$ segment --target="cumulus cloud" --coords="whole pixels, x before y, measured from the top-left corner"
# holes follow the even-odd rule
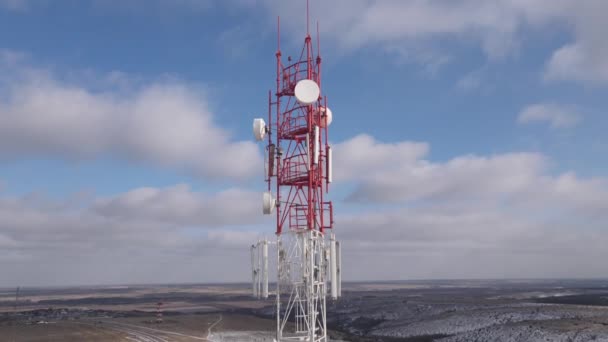
[[[512,153],[489,156],[464,155],[456,157],[444,163],[435,163],[425,158],[430,148],[426,143],[409,142],[383,143],[365,135],[361,135],[336,145],[335,150],[335,169],[336,179],[345,180],[354,180],[357,184],[349,199],[355,201],[370,201],[389,202],[406,200],[454,198],[462,196],[473,196],[496,195],[528,186],[535,176],[542,173],[545,164],[543,155],[532,153]]]
[[[126,219],[146,219],[185,225],[200,225],[213,226],[247,224],[252,222],[252,218],[260,217],[261,209],[261,194],[237,189],[228,189],[208,197],[190,190],[189,186],[184,183],[166,188],[154,188],[150,187],[135,189],[115,197],[99,199],[94,203],[93,208],[96,213],[106,217]]]
[[[321,30],[324,37],[334,42],[337,47],[347,50],[353,50],[365,46],[381,47],[391,52],[396,46],[411,60],[425,64],[426,56],[442,55],[442,60],[448,60],[448,52],[438,53],[441,49],[436,42],[442,39],[465,42],[475,42],[491,61],[517,54],[525,42],[525,33],[534,30],[554,30],[559,27],[574,33],[575,40],[557,49],[547,63],[546,80],[568,80],[602,82],[608,81],[608,44],[602,36],[608,27],[602,15],[608,10],[608,3],[602,0],[577,1],[573,0],[458,0],[452,1],[430,0],[398,1],[339,0],[335,1],[312,1],[312,17],[321,21]],[[284,26],[288,32],[302,34],[305,23],[301,14],[304,10],[303,3],[273,0],[265,0],[266,7],[273,16],[279,15],[284,18]],[[421,58],[411,58],[418,54]]]
[[[0,156],[7,158],[20,158],[43,155],[75,160],[96,158],[102,156],[117,156],[126,160],[183,170],[197,176],[218,179],[246,179],[258,170],[261,158],[255,144],[248,141],[234,141],[229,133],[215,124],[202,91],[178,81],[158,81],[147,84],[93,91],[84,84],[62,80],[53,74],[52,70],[37,68],[26,64],[19,54],[5,52],[0,59],[0,69],[3,73],[0,86],[4,94],[0,99]],[[129,84],[128,76],[117,72],[99,78],[114,84]]]
[[[140,188],[109,198],[88,198],[77,203],[67,199],[63,200],[51,199],[39,194],[14,197],[5,195],[0,198],[0,247],[0,265],[5,273],[0,286],[20,284],[40,285],[82,283],[117,283],[149,281],[166,282],[161,278],[153,279],[164,269],[174,281],[229,280],[240,279],[241,274],[229,271],[214,280],[217,269],[205,270],[201,267],[211,267],[210,260],[229,259],[236,256],[244,258],[242,262],[235,262],[232,267],[239,270],[239,264],[245,263],[246,247],[260,234],[245,227],[261,223],[261,209],[252,203],[259,204],[259,196],[237,189],[211,194],[194,193],[185,184],[166,188]],[[169,262],[174,263],[167,272]]]
[[[20,196],[0,195],[0,267],[5,271],[0,286],[20,284],[39,285],[152,282],[237,281],[246,271],[223,272],[217,263],[218,258],[232,264],[231,270],[239,270],[247,256],[246,246],[260,234],[251,229],[262,222],[259,194],[232,187],[212,194],[193,191],[186,183],[164,188],[140,188],[108,197],[95,197],[85,193],[58,200],[36,193]],[[9,160],[41,157],[77,161],[108,157],[130,162],[179,170],[210,180],[242,181],[255,174],[262,161],[254,142],[234,141],[230,133],[216,124],[200,88],[180,81],[164,79],[147,82],[123,73],[72,72],[59,74],[53,70],[32,65],[25,54],[0,49],[0,159]]]
[[[570,127],[577,124],[580,120],[580,114],[572,108],[551,103],[540,103],[538,104],[530,105],[523,109],[518,116],[517,120],[519,124],[524,124],[536,122],[546,122],[553,128],[559,128]]]
[[[429,147],[426,143],[407,142],[389,143],[382,143],[377,141],[373,137],[366,134],[360,134],[348,140],[335,145],[335,166],[334,170],[336,179],[344,181],[360,177],[365,174],[369,175],[374,174],[379,170],[389,170],[394,169],[398,170],[417,161],[428,153]]]
[[[321,31],[345,48],[355,48],[372,44],[410,43],[417,40],[442,37],[464,38],[473,37],[491,58],[501,57],[510,53],[517,44],[514,37],[523,23],[530,19],[529,10],[530,5],[520,1],[486,1],[470,0],[448,1],[373,1],[358,0],[352,1],[312,2],[313,17],[322,22]],[[267,6],[273,13],[290,16],[285,25],[292,31],[302,32],[303,19],[297,17],[296,7],[301,10],[302,4],[267,0]]]
[[[595,277],[608,271],[608,267],[598,261],[608,256],[608,252],[604,247],[608,240],[604,224],[608,219],[605,213],[598,213],[595,217],[585,208],[581,211],[573,210],[573,206],[555,197],[537,196],[533,200],[517,203],[495,199],[474,202],[456,198],[442,204],[430,203],[380,211],[346,215],[342,214],[337,222],[336,232],[343,245],[346,263],[344,273],[356,279],[435,278],[490,278]],[[585,201],[592,201],[594,194],[585,194]],[[602,197],[606,200],[608,192],[604,186]],[[378,267],[384,263],[390,263],[390,267]]]
[[[336,232],[343,241],[346,260],[345,272],[358,279],[465,277],[589,277],[608,271],[598,260],[608,256],[604,246],[608,241],[605,225],[608,219],[608,178],[582,178],[571,172],[555,174],[547,157],[536,153],[508,153],[489,156],[464,155],[441,162],[431,161],[426,153],[411,154],[412,142],[384,143],[368,138],[356,137],[337,146],[335,150],[337,181],[339,153],[354,154],[358,148],[362,151],[361,159],[378,154],[367,166],[352,170],[346,178],[354,189],[348,198],[350,202],[341,204],[336,221]],[[391,267],[377,267],[384,262],[395,259],[399,263],[391,262]],[[388,147],[393,153],[384,154]]]
[[[412,61],[426,66],[432,72],[452,60],[449,52],[442,49],[442,41],[474,42],[491,61],[519,54],[525,43],[527,33],[536,30],[572,32],[574,39],[555,49],[547,61],[544,76],[546,80],[555,81],[567,80],[603,84],[608,82],[608,44],[604,38],[604,33],[608,27],[603,15],[608,9],[608,3],[603,0],[578,1],[574,0],[458,0],[451,1],[435,0],[412,0],[408,1],[392,0],[336,0],[332,1],[311,1],[312,18],[321,21],[321,33],[336,47],[346,51],[353,51],[362,47],[379,47],[389,53],[395,53],[408,62]],[[245,8],[248,12],[254,6],[263,6],[273,19],[278,15],[282,16],[284,30],[301,37],[305,27],[304,11],[306,2],[271,0],[256,1],[236,0],[231,2],[182,0],[178,1],[155,0],[147,9],[164,13],[173,8],[185,8],[197,10],[213,8],[234,7]],[[95,1],[102,8],[126,8],[140,14],[141,0],[117,4],[113,2]],[[0,8],[24,9],[32,5],[26,0],[0,0]]]
[[[608,80],[608,43],[604,34],[608,26],[604,15],[608,10],[608,2],[600,0],[579,2],[573,7],[569,17],[573,23],[576,40],[563,46],[554,52],[547,64],[545,76],[546,80],[572,80],[584,82],[605,84]]]
[[[467,155],[455,157],[444,162],[434,162],[428,159],[426,146],[421,152],[410,153],[415,142],[383,143],[365,136],[353,138],[335,147],[336,166],[343,159],[343,166],[349,168],[350,172],[343,175],[343,179],[338,178],[340,165],[335,167],[336,180],[349,181],[354,184],[354,190],[347,199],[355,202],[368,203],[415,203],[424,202],[439,205],[463,204],[482,207],[491,204],[499,205],[506,204],[506,208],[554,210],[579,214],[587,218],[597,217],[607,207],[602,203],[608,203],[608,180],[601,178],[580,178],[575,173],[569,172],[555,175],[551,174],[550,160],[542,154],[525,152],[497,154],[490,156]],[[349,155],[356,155],[356,151],[361,151],[360,160],[369,162],[357,166],[356,162],[349,161]],[[343,153],[347,157],[337,157]]]
[[[431,161],[429,144],[405,141],[386,143],[367,135],[360,135],[335,145],[335,187],[352,191],[348,202],[336,202],[336,232],[343,245],[345,279],[364,279],[593,276],[608,271],[601,261],[607,257],[605,224],[608,220],[608,180],[604,178],[583,178],[571,172],[554,173],[547,157],[536,153],[509,153],[486,156],[471,155],[457,156],[445,161]],[[210,194],[192,191],[185,183],[165,188],[141,188],[104,198],[80,195],[62,200],[51,199],[39,194],[0,197],[0,264],[6,275],[4,284],[37,284],[214,281],[246,281],[248,273],[248,245],[263,233],[272,234],[271,224],[260,213],[259,194],[239,189],[230,189]]]

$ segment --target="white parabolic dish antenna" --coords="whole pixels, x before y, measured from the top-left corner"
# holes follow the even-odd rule
[[[253,133],[256,140],[260,141],[265,137],[266,133],[266,124],[264,120],[260,118],[258,118],[253,120]]]
[[[266,214],[270,214],[274,211],[273,210],[276,205],[276,201],[273,196],[271,192],[264,192],[263,195],[263,213]]]
[[[331,109],[327,107],[320,107],[319,110],[321,114],[321,120],[319,124],[320,127],[323,128],[328,127],[331,123],[333,119],[333,115]]]
[[[299,81],[296,85],[294,91],[296,99],[302,104],[307,104],[305,105],[311,104],[317,101],[320,95],[320,89],[316,82],[312,80],[308,79],[304,79]]]

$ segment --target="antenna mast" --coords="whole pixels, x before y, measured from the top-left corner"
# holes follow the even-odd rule
[[[14,311],[16,311],[18,306],[20,291],[20,287],[19,285],[16,289],[15,300],[14,307]]]
[[[253,295],[258,298],[268,298],[268,247],[273,247],[276,251],[277,264],[275,289],[277,326],[276,338],[278,342],[291,341],[328,342],[327,329],[326,300],[328,295],[334,300],[341,296],[340,245],[333,233],[334,223],[332,202],[325,199],[332,181],[332,151],[329,143],[329,127],[333,117],[321,88],[321,63],[318,28],[317,22],[317,44],[315,52],[309,30],[309,4],[307,0],[306,15],[306,36],[299,58],[288,58],[288,65],[283,65],[280,47],[280,27],[278,33],[276,60],[276,92],[269,92],[268,124],[262,118],[254,119],[253,130],[256,141],[267,141],[265,152],[265,180],[268,189],[263,195],[263,213],[269,215],[276,211],[276,241],[261,240],[251,246]]]

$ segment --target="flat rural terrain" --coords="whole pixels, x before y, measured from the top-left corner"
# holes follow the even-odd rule
[[[328,319],[332,340],[360,342],[367,341],[582,341],[608,341],[608,280],[534,280],[502,281],[421,281],[344,284],[342,299],[328,305]],[[0,289],[0,336],[7,341],[133,341],[150,342],[173,341],[272,341],[275,326],[273,301],[253,301],[247,284],[191,284],[166,286],[140,285],[101,287],[43,288],[21,288],[16,301],[16,289]],[[158,303],[161,303],[162,322],[157,321]]]

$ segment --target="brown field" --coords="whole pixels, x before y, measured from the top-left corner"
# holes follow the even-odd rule
[[[343,284],[343,298],[328,303],[328,326],[331,338],[352,342],[395,341],[455,342],[515,340],[520,341],[562,341],[585,342],[591,340],[608,340],[608,280],[490,281],[465,280],[461,281],[439,281],[384,282],[372,283],[368,282]],[[23,288],[19,300],[15,303],[14,290],[0,291],[0,341],[119,341],[160,342],[179,341],[238,342],[272,341],[276,323],[273,300],[258,301],[251,299],[247,284],[201,285],[99,287],[65,288]],[[156,323],[157,302],[162,302],[163,323]]]
[[[63,341],[72,342],[90,341],[94,342],[117,341],[128,341],[127,334],[117,331],[105,329],[104,327],[98,327],[91,325],[78,324],[74,323],[61,322],[53,324],[42,324],[23,326],[24,325],[4,326],[0,326],[0,335],[4,341],[24,342],[51,341]]]
[[[204,314],[202,315],[180,315],[166,317],[162,323],[155,323],[155,315],[134,317],[116,318],[83,319],[75,321],[64,321],[25,325],[21,324],[6,324],[0,325],[0,335],[4,340],[17,342],[26,341],[146,341],[154,342],[167,341],[205,341],[214,342],[209,338],[210,328],[212,333],[247,331],[266,331],[271,334],[275,321],[246,315],[232,314]]]

